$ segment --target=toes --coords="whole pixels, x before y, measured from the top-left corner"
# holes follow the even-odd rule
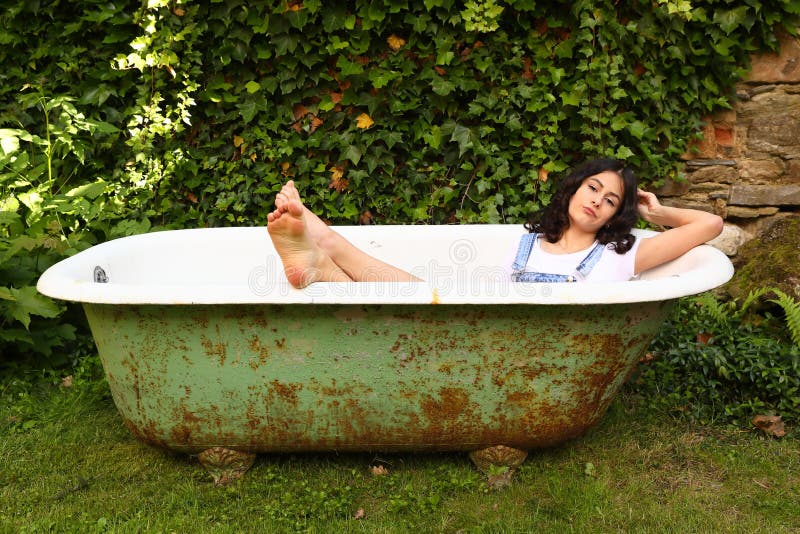
[[[272,223],[279,219],[285,210],[284,210],[277,209],[267,214],[268,219],[268,223]]]
[[[297,200],[290,200],[287,204],[286,211],[291,215],[299,218],[303,218],[304,210],[302,203]]]
[[[286,211],[286,206],[289,201],[289,197],[281,191],[276,196],[275,204],[278,210],[282,211]]]

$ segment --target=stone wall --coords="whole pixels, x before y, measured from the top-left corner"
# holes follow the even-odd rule
[[[759,231],[781,217],[800,214],[800,39],[785,35],[781,39],[780,53],[753,57],[751,73],[737,87],[737,101],[732,109],[707,118],[703,139],[684,155],[686,182],[669,181],[657,193],[664,204],[712,211],[725,219],[725,230],[712,244],[733,257],[740,246],[757,235]]]

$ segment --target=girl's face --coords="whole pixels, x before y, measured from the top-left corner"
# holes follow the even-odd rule
[[[601,173],[585,178],[570,200],[568,213],[570,224],[585,231],[595,233],[600,229],[615,215],[622,203],[624,188],[623,180],[618,174],[612,171],[605,171]]]

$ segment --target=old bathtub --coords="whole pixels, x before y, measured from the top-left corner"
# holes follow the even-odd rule
[[[466,450],[482,469],[493,463],[515,467],[529,449],[557,444],[580,435],[596,423],[659,328],[673,299],[713,288],[729,280],[733,268],[725,255],[706,244],[634,281],[606,284],[513,284],[508,279],[505,266],[523,229],[516,225],[340,227],[336,229],[364,250],[425,279],[419,283],[316,283],[300,291],[289,286],[264,228],[225,228],[161,232],[118,239],[91,248],[52,267],[39,279],[38,290],[51,297],[83,303],[116,405],[127,428],[145,443],[197,455],[220,483],[240,475],[258,452],[337,450],[342,451],[397,451]]]

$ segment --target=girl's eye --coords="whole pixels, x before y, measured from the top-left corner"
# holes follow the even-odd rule
[[[607,198],[606,199],[606,200],[611,207],[614,207],[615,205],[613,201],[611,199]]]
[[[588,187],[589,187],[591,191],[596,192],[597,190],[593,185],[589,184],[588,183]]]

